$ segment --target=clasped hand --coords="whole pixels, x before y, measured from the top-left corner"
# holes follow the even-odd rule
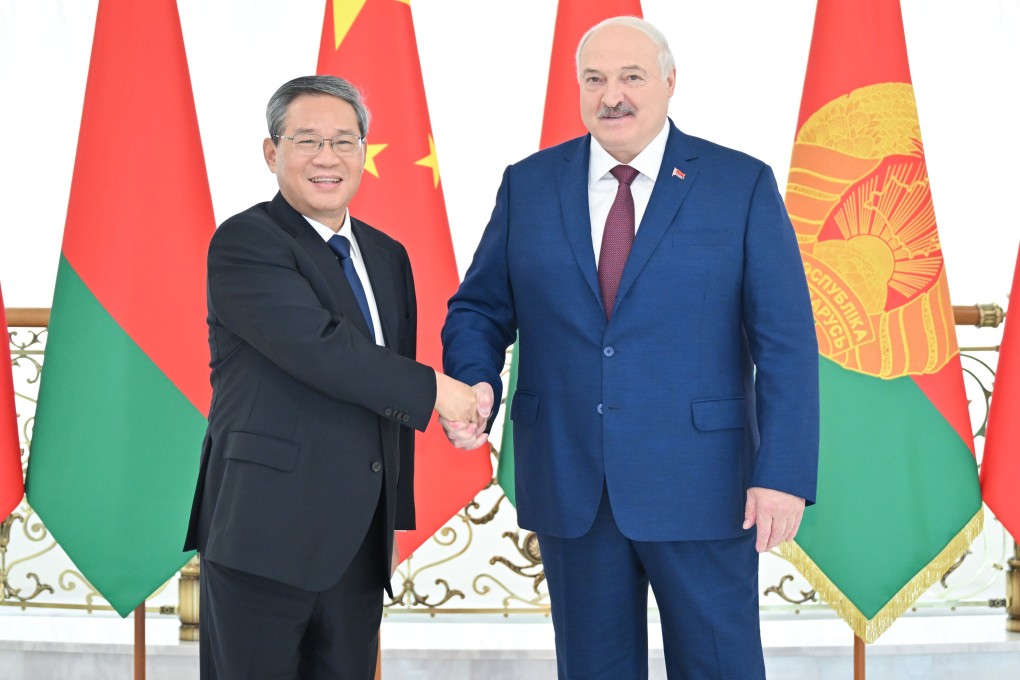
[[[439,415],[439,421],[451,443],[457,448],[467,450],[477,448],[486,442],[488,438],[486,428],[491,415],[494,401],[494,394],[490,384],[482,382],[470,387],[437,372],[437,399],[436,410]]]

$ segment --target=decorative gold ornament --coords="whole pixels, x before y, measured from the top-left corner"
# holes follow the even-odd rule
[[[886,379],[939,372],[958,352],[941,250],[911,84],[884,83],[860,88],[827,104],[804,123],[795,143],[786,201],[801,247],[816,324],[820,353],[848,369]]]

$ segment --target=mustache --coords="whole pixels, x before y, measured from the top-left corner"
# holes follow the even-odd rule
[[[635,113],[635,109],[625,103],[622,102],[613,107],[609,107],[604,104],[597,114],[599,118],[616,117],[620,117],[626,115]]]

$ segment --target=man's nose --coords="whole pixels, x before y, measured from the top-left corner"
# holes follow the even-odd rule
[[[611,108],[618,105],[624,101],[624,97],[623,88],[617,83],[609,82],[603,95],[602,100],[604,105]]]
[[[334,150],[330,140],[326,140],[321,148],[313,157],[312,161],[315,165],[324,166],[333,166],[339,164],[341,160],[340,156]]]

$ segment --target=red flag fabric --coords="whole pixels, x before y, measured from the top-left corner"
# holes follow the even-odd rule
[[[459,282],[422,78],[410,4],[391,0],[327,0],[317,72],[345,77],[363,92],[372,117],[366,148],[366,167],[359,191],[351,206],[352,214],[400,241],[407,248],[415,277],[418,308],[418,361],[441,368],[440,332],[449,299]],[[492,470],[487,446],[473,453],[456,450],[447,441],[438,423],[433,421],[425,433],[417,433],[415,463],[416,530],[398,533],[397,546],[402,561],[459,511],[491,480]]]
[[[551,57],[544,116],[539,148],[547,148],[586,133],[579,111],[579,96],[575,54],[579,41],[586,31],[596,24],[610,17],[624,15],[642,17],[641,0],[560,0],[557,11]]]
[[[5,365],[0,365],[0,521],[6,518],[19,504],[24,494],[24,488],[14,395],[12,374],[10,368]],[[2,294],[0,290],[0,329],[5,339],[9,339]]]
[[[1007,313],[992,396],[980,477],[984,501],[1014,539],[1020,542],[1020,496],[1015,489],[1020,476],[1020,316],[1011,321]],[[1020,315],[1020,252],[1018,252],[1009,305],[1018,304],[1018,315]]]

